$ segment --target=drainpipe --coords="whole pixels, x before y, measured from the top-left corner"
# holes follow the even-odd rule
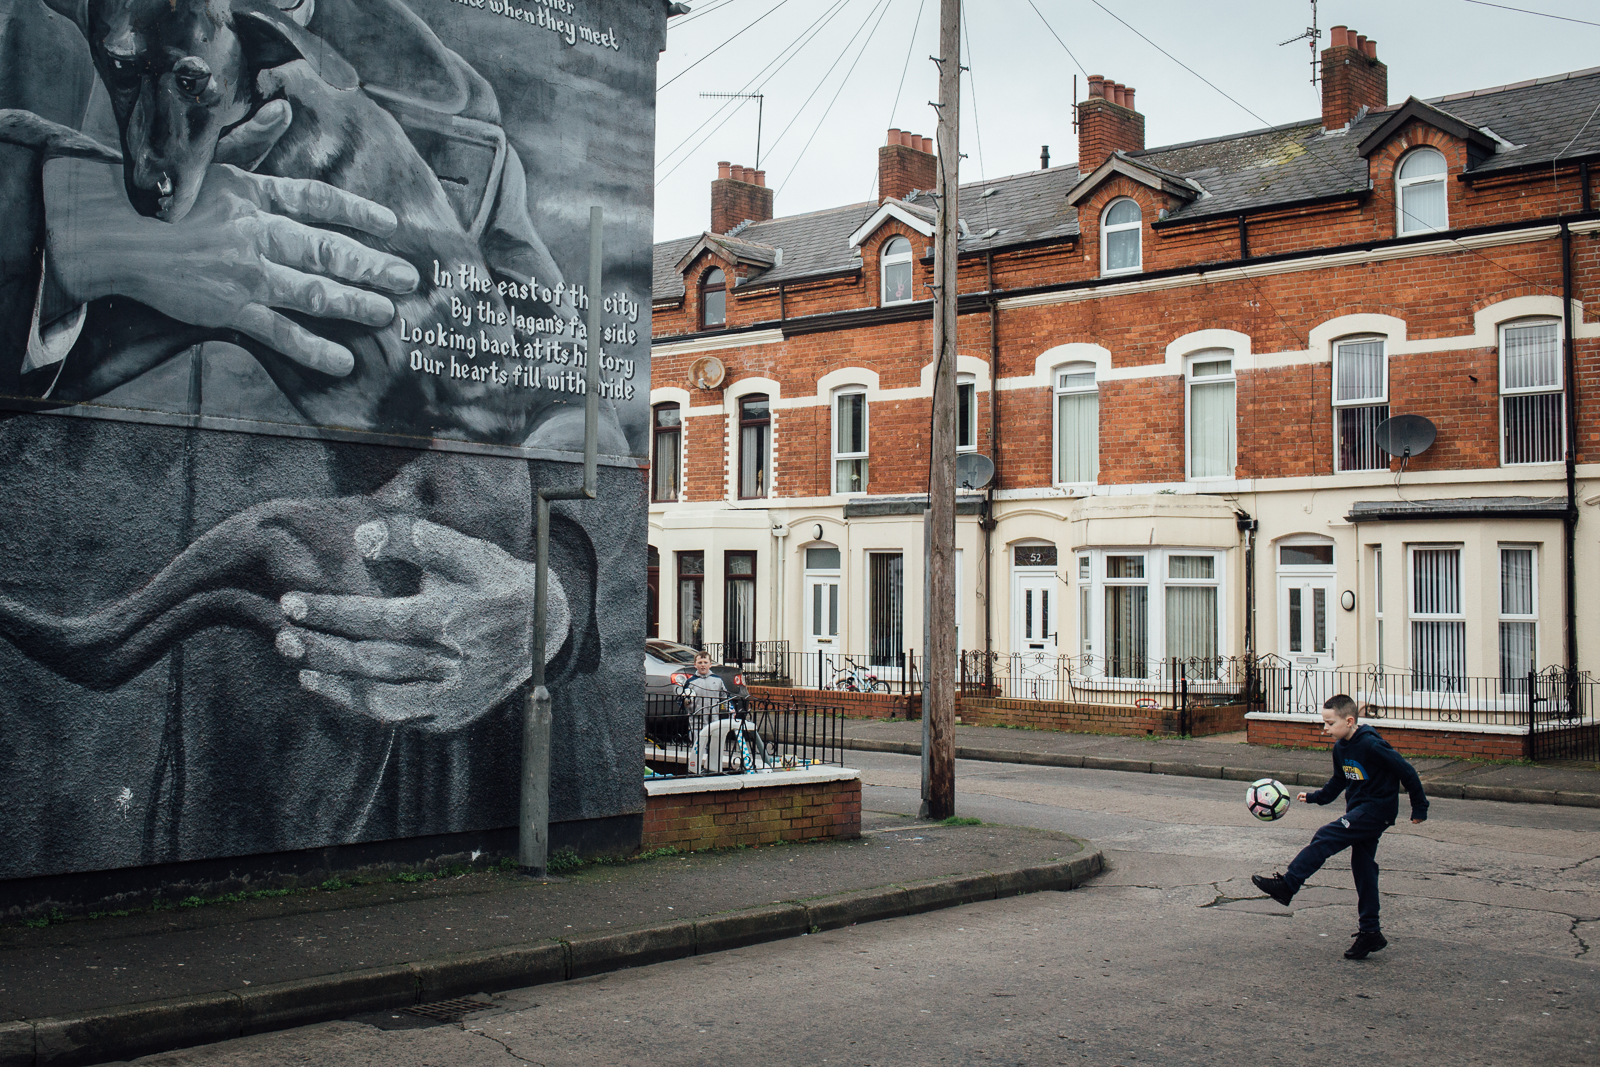
[[[538,490],[536,494],[535,581],[531,662],[531,689],[524,706],[518,859],[519,872],[532,877],[546,876],[549,838],[549,765],[552,718],[550,694],[545,684],[545,648],[547,641],[548,559],[551,500],[596,499],[597,491],[598,368],[600,360],[601,269],[603,208],[593,205],[590,216],[590,244],[587,329],[584,455],[583,485],[577,488]]]
[[[995,466],[995,476],[985,488],[980,525],[983,535],[984,589],[984,660],[986,673],[992,651],[992,533],[996,524],[992,516],[993,494],[999,475],[1000,424],[998,418],[998,366],[999,356],[998,333],[998,305],[994,293],[993,270],[993,251],[986,252],[986,288],[988,292],[990,347],[989,358],[990,394],[991,457]]]
[[[1256,638],[1255,627],[1255,549],[1256,535],[1259,525],[1258,520],[1239,509],[1236,513],[1236,527],[1245,537],[1243,565],[1245,580],[1244,603],[1244,650],[1247,693],[1252,700],[1255,689]]]
[[[1576,493],[1577,408],[1572,311],[1573,287],[1571,264],[1571,236],[1568,224],[1564,219],[1561,224],[1562,298],[1566,401],[1565,405],[1566,441],[1565,471],[1567,498],[1564,518],[1565,562],[1566,665],[1569,685],[1568,708],[1576,708],[1576,673],[1578,669],[1578,649],[1576,629],[1575,539],[1578,516]]]

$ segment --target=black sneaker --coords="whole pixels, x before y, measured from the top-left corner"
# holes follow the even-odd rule
[[[1366,932],[1362,931],[1356,934],[1352,944],[1343,955],[1348,959],[1364,959],[1371,953],[1383,949],[1389,943],[1380,931]]]
[[[1280,904],[1285,906],[1289,905],[1295,893],[1281,875],[1276,873],[1270,877],[1255,875],[1251,876],[1254,885]]]

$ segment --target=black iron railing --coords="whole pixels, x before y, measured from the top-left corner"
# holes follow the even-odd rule
[[[759,697],[746,702],[701,700],[691,696],[648,694],[646,701],[645,758],[647,767],[656,775],[675,776],[762,773],[821,765],[843,766],[843,709],[820,704]]]

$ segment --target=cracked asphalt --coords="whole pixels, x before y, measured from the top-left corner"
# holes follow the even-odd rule
[[[1357,921],[1346,858],[1332,860],[1286,909],[1258,894],[1248,876],[1280,868],[1338,808],[1295,805],[1280,823],[1259,824],[1244,811],[1244,783],[962,761],[958,766],[958,811],[987,821],[1067,831],[1091,839],[1105,851],[1111,869],[1083,889],[996,901],[498,995],[492,1006],[457,1023],[429,1026],[395,1016],[335,1022],[147,1058],[162,1067],[296,1065],[693,1064],[1310,1064],[1359,1056],[1400,1064],[1586,1065],[1600,1059],[1600,829],[1600,819],[1588,809],[1436,799],[1428,823],[1393,827],[1379,849],[1387,949],[1361,962],[1341,958]],[[919,769],[915,757],[856,752],[871,824],[914,824]]]

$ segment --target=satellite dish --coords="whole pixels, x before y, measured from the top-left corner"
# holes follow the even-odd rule
[[[1407,414],[1395,416],[1383,421],[1376,427],[1375,440],[1378,446],[1391,456],[1403,459],[1419,455],[1427,450],[1436,440],[1437,431],[1433,421],[1419,415]]]
[[[981,489],[988,485],[994,474],[994,464],[987,456],[974,452],[958,454],[956,465],[956,473],[957,487],[961,489]]]
[[[724,365],[720,359],[714,356],[703,356],[693,362],[689,370],[689,377],[692,384],[701,389],[716,389],[723,383],[726,373]]]

